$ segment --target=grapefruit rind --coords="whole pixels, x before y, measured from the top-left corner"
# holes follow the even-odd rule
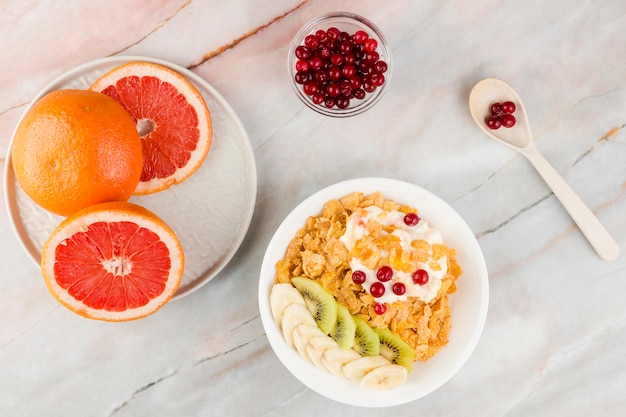
[[[72,311],[86,318],[112,322],[127,321],[142,318],[154,313],[167,303],[179,288],[182,279],[184,268],[184,253],[181,245],[173,230],[156,215],[143,207],[127,202],[108,202],[91,206],[72,215],[64,220],[51,234],[45,243],[42,251],[41,270],[47,287],[51,294],[63,305]],[[56,247],[64,244],[65,240],[77,233],[87,230],[88,225],[98,222],[125,222],[132,222],[155,233],[168,249],[171,265],[164,290],[157,296],[141,307],[119,311],[112,311],[90,307],[75,298],[57,283],[54,270]]]
[[[167,189],[171,186],[180,183],[197,171],[206,158],[212,142],[212,122],[210,112],[204,99],[195,86],[179,73],[165,66],[150,62],[137,61],[123,64],[112,69],[103,75],[92,84],[89,89],[98,92],[102,92],[111,86],[115,86],[119,81],[127,77],[142,77],[146,76],[155,77],[174,86],[179,92],[195,110],[198,118],[199,139],[196,147],[186,165],[177,169],[175,173],[167,177],[161,178],[153,178],[147,181],[140,181],[134,193],[136,195],[143,195],[150,194]]]

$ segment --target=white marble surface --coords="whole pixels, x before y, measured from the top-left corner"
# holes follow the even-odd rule
[[[623,416],[626,412],[626,142],[626,6],[622,0],[487,1],[292,1],[87,1],[47,2],[4,0],[0,6],[0,167],[4,178],[5,159],[14,126],[30,100],[51,80],[80,63],[111,55],[143,55],[167,60],[191,69],[218,89],[239,115],[249,135],[255,154],[259,181],[255,215],[247,237],[234,259],[216,278],[196,292],[139,321],[120,324],[101,323],[80,318],[56,303],[46,290],[38,270],[21,247],[10,226],[4,200],[0,208],[0,416],[381,416]],[[354,408],[328,400],[304,387],[281,364],[269,346],[260,321],[256,297],[258,273],[265,248],[278,224],[297,203],[322,187],[346,178],[381,175],[413,182],[439,195],[465,218],[482,247],[490,275],[490,308],[483,335],[468,363],[447,384],[425,398],[386,410]],[[351,119],[338,120],[320,116],[301,104],[289,87],[285,62],[290,39],[303,23],[330,10],[350,10],[368,17],[381,28],[390,43],[395,67],[388,91],[374,109]],[[526,159],[483,135],[468,115],[467,98],[473,84],[484,77],[498,77],[510,83],[524,99],[539,148],[617,239],[623,254],[614,262],[601,261]]]

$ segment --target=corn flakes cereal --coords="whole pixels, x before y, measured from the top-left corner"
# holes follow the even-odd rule
[[[424,240],[413,240],[411,244],[412,252],[404,251],[398,238],[378,222],[368,221],[365,227],[368,237],[358,240],[350,250],[340,239],[346,231],[348,219],[352,213],[362,211],[371,206],[377,207],[386,212],[397,211],[404,213],[413,212],[418,213],[416,209],[384,199],[380,192],[367,195],[357,192],[329,201],[324,205],[321,215],[308,217],[304,227],[299,230],[286,249],[285,257],[276,264],[275,283],[290,283],[292,277],[304,276],[317,281],[354,315],[363,318],[374,328],[386,328],[398,335],[413,348],[416,360],[425,361],[437,353],[439,349],[447,344],[451,324],[449,298],[456,290],[456,281],[463,271],[457,263],[455,250],[439,243],[430,244]],[[433,271],[445,271],[437,294],[428,302],[412,297],[391,302],[383,315],[376,314],[374,308],[377,300],[361,286],[352,282],[351,258],[357,258],[361,264],[370,269],[374,269],[386,264],[397,270],[409,272],[414,262],[426,263]]]

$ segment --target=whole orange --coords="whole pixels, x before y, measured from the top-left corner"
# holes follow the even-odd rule
[[[110,201],[126,201],[133,193],[139,182],[143,164],[141,140],[131,117],[119,103],[104,94],[86,90],[58,90],[46,94],[27,111],[15,131],[11,149],[12,165],[18,182],[27,195],[40,206],[54,213],[66,216],[93,204]]]

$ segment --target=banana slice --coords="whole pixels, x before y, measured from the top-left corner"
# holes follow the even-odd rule
[[[400,365],[391,364],[379,367],[374,369],[365,375],[361,380],[360,386],[366,389],[379,390],[385,390],[395,388],[404,384],[407,380],[408,372],[406,368]]]
[[[298,290],[290,284],[286,283],[281,283],[273,285],[270,296],[270,306],[274,320],[280,326],[282,326],[282,321],[285,309],[292,304],[298,304],[305,305],[304,299]]]
[[[340,347],[337,343],[333,338],[325,335],[318,337],[312,337],[308,342],[306,349],[308,355],[314,365],[323,370],[327,370],[322,361],[322,356],[326,350],[333,348]]]
[[[282,330],[284,338],[291,347],[294,347],[293,333],[295,328],[300,325],[317,326],[317,325],[306,306],[299,304],[292,304],[285,308],[282,320]]]
[[[334,347],[326,350],[322,355],[322,362],[325,368],[335,375],[341,377],[345,377],[342,368],[348,363],[362,357],[355,351],[351,349],[343,349],[340,347]]]
[[[293,342],[296,349],[304,359],[308,362],[312,363],[312,360],[309,355],[306,349],[310,339],[321,336],[328,337],[319,329],[318,325],[312,326],[302,324],[297,326],[296,326],[293,332]]]
[[[342,370],[345,376],[349,379],[356,381],[361,381],[364,376],[374,369],[391,364],[389,360],[379,355],[374,356],[365,356],[350,362],[343,366]]]

